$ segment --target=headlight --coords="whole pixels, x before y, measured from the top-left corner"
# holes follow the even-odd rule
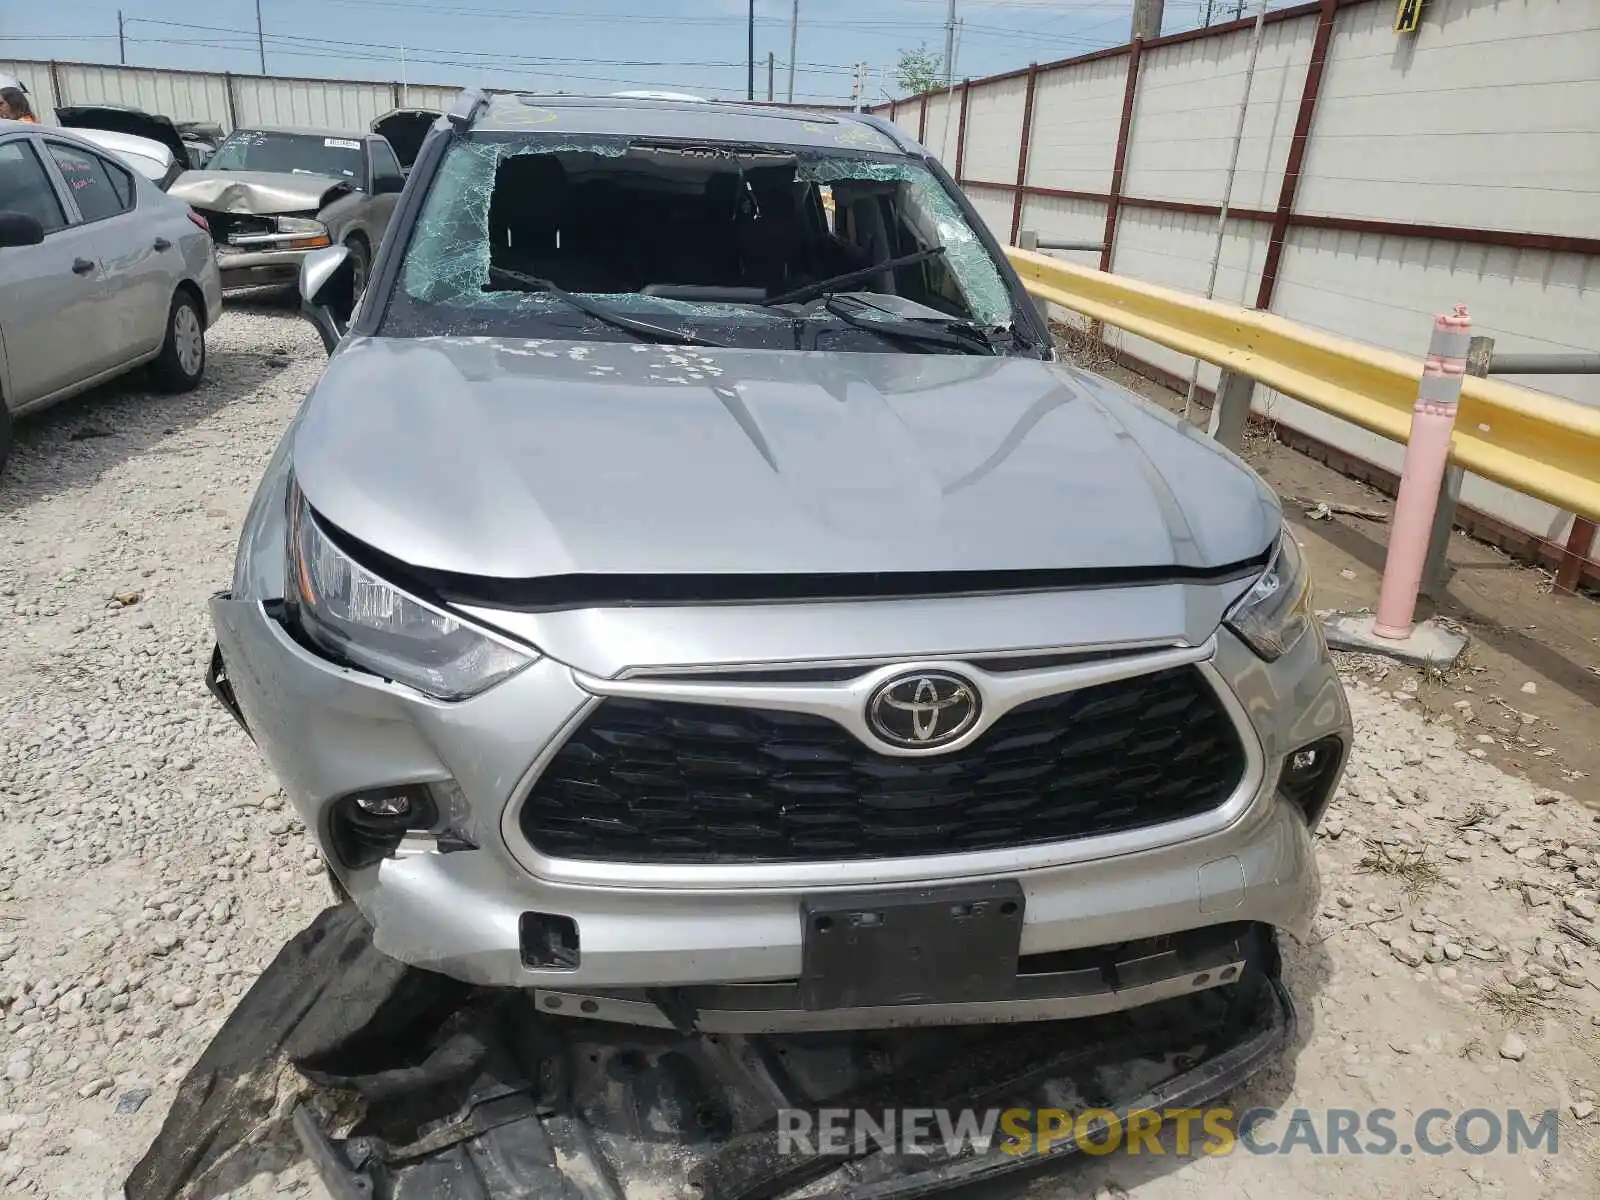
[[[351,559],[322,532],[302,493],[291,479],[288,491],[288,604],[300,630],[311,642],[334,657],[442,700],[458,700],[481,692],[536,661],[539,655],[463,624],[454,617],[395,588]]]
[[[1225,623],[1263,659],[1273,662],[1289,651],[1307,631],[1310,623],[1310,592],[1308,575],[1292,532],[1285,527],[1264,572],[1225,617]]]
[[[280,216],[275,218],[277,233],[296,236],[286,245],[294,249],[326,247],[331,244],[331,237],[326,226],[319,221],[311,218]]]

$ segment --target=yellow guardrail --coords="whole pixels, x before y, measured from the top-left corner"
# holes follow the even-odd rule
[[[1041,253],[1008,247],[1006,252],[1032,295],[1252,379],[1314,407],[1397,442],[1406,443],[1423,361],[1316,331],[1274,315],[1206,300],[1187,293],[1069,263]],[[1473,473],[1595,521],[1600,521],[1600,410],[1484,378],[1468,377],[1464,382],[1450,460]],[[1426,345],[1431,328],[1418,323],[1418,345]]]

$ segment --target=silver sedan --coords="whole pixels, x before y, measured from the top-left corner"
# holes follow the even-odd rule
[[[150,363],[159,386],[179,392],[197,386],[205,370],[205,332],[222,311],[221,283],[212,243],[202,218],[88,140],[53,128],[0,120],[0,469],[10,446],[12,417],[45,407],[103,381]]]

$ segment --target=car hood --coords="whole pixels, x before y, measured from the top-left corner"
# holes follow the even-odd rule
[[[180,134],[170,118],[137,110],[112,106],[83,105],[59,107],[55,110],[58,123],[63,127],[78,130],[98,130],[124,134],[157,142],[169,149],[177,161],[186,161],[186,154]]]
[[[361,542],[414,568],[501,579],[600,574],[811,574],[1222,567],[1261,555],[1281,527],[1277,500],[1252,471],[1194,429],[1098,377],[1065,365],[1004,357],[702,349],[648,344],[455,338],[357,339],[337,351],[298,421],[291,453],[299,485],[324,520]]]
[[[185,172],[169,187],[169,193],[194,207],[229,213],[269,215],[319,210],[336,198],[352,190],[351,182],[321,175],[244,171],[218,171],[198,170]]]

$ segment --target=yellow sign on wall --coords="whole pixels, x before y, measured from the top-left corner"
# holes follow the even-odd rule
[[[1424,0],[1399,0],[1394,30],[1398,33],[1415,33],[1419,27]]]

